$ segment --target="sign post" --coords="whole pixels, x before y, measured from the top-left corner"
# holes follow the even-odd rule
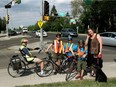
[[[40,29],[41,35],[40,36],[40,40],[42,46],[43,38],[43,32],[42,28],[43,24],[42,20],[39,20],[38,23],[38,25]]]

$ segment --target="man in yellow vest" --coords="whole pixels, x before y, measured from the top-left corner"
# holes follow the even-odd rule
[[[46,51],[47,53],[49,49],[52,48],[53,50],[53,60],[60,66],[61,59],[62,57],[62,53],[64,52],[63,45],[61,38],[61,35],[60,34],[56,34],[56,38],[53,42],[53,43],[50,44],[47,49]]]
[[[39,58],[34,58],[34,57],[30,51],[31,50],[36,50],[33,48],[28,48],[27,46],[28,40],[26,39],[22,39],[21,41],[21,45],[19,49],[22,51],[23,51],[24,55],[25,53],[24,57],[26,58],[27,62],[31,62],[40,63],[42,60]],[[40,65],[41,69],[41,73],[39,74],[43,74],[43,61]]]

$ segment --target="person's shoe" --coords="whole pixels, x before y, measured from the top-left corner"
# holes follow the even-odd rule
[[[77,79],[81,78],[81,76],[77,76],[77,77],[74,78]]]
[[[83,80],[83,76],[80,76],[80,80]]]
[[[58,73],[55,71],[54,74],[55,75]]]
[[[93,77],[94,77],[94,73],[91,73],[90,76]]]

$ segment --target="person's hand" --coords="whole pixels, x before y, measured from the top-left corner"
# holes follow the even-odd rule
[[[85,54],[81,56],[83,57],[81,58],[86,58],[86,54]]]
[[[102,54],[100,52],[98,55],[98,58],[102,58]]]
[[[87,38],[89,38],[91,36],[87,34]]]
[[[35,48],[33,49],[35,50],[39,50],[41,48],[37,47]]]
[[[49,50],[45,50],[45,53],[49,52],[47,51]]]

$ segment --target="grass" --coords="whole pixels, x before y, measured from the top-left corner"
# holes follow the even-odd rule
[[[111,78],[113,79],[108,79],[108,82],[106,83],[95,82],[94,80],[81,80],[83,81],[78,80],[66,82],[62,82],[52,83],[47,83],[41,84],[31,85],[17,86],[15,87],[116,87],[116,78]]]

